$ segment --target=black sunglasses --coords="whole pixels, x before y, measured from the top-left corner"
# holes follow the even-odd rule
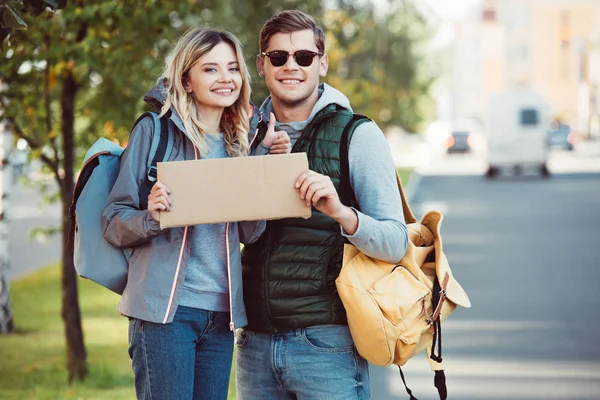
[[[260,53],[260,55],[268,57],[271,63],[275,67],[279,67],[284,65],[287,61],[290,54],[294,57],[295,61],[298,65],[303,67],[307,67],[311,65],[315,56],[322,56],[323,53],[306,50],[299,50],[294,53],[290,53],[286,51],[279,50],[275,50],[270,52],[264,52]]]

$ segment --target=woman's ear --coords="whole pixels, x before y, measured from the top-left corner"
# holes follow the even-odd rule
[[[182,82],[184,88],[187,93],[192,93],[191,85],[188,79],[186,78],[184,78]]]

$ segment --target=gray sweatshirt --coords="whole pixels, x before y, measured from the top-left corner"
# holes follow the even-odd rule
[[[226,250],[225,252],[225,224],[221,223],[201,224],[196,226],[190,236],[191,246],[191,256],[189,260],[181,297],[180,305],[214,311],[229,311],[229,305]],[[202,159],[223,158],[229,157],[222,134],[216,137],[207,134],[208,152]]]
[[[404,220],[400,195],[397,186],[395,168],[390,149],[381,130],[373,121],[360,125],[355,131],[350,142],[349,154],[350,183],[361,211],[354,209],[358,217],[358,228],[354,235],[348,235],[342,230],[342,235],[360,250],[369,256],[393,263],[398,262],[406,252],[408,237],[406,225]],[[275,129],[287,131],[293,145],[300,136],[303,130],[312,120],[317,113],[330,104],[337,104],[352,111],[348,98],[335,88],[323,83],[319,88],[319,98],[307,120],[287,123],[277,122]],[[272,98],[268,97],[260,107],[267,124],[272,110]],[[266,154],[269,150],[261,144],[257,149],[256,154]]]

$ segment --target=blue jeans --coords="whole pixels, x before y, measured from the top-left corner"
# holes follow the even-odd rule
[[[238,400],[275,400],[286,399],[309,400],[331,400],[370,399],[368,363],[357,353],[347,326],[337,325],[322,325],[307,328],[269,334],[240,330],[236,334],[236,391]]]
[[[159,324],[137,319],[130,319],[129,332],[129,354],[132,360],[132,367],[134,374],[137,399],[179,400],[200,399],[214,400],[227,398],[233,350],[234,333],[229,330],[229,312],[216,312],[179,306],[172,323]]]

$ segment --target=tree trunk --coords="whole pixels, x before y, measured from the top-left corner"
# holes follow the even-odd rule
[[[77,91],[77,84],[70,70],[63,78],[63,84],[60,101],[61,109],[63,148],[63,174],[61,193],[62,208],[62,314],[65,330],[68,376],[69,384],[74,380],[83,381],[87,375],[87,363],[78,297],[77,277],[73,261],[73,254],[68,247],[69,213],[74,187],[74,116],[75,112],[74,108]]]
[[[6,335],[14,332],[14,326],[10,301],[9,282],[8,276],[10,263],[8,244],[8,240],[7,207],[7,199],[10,192],[12,180],[12,167],[9,161],[9,157],[12,147],[12,136],[6,125],[0,123],[0,335]]]

